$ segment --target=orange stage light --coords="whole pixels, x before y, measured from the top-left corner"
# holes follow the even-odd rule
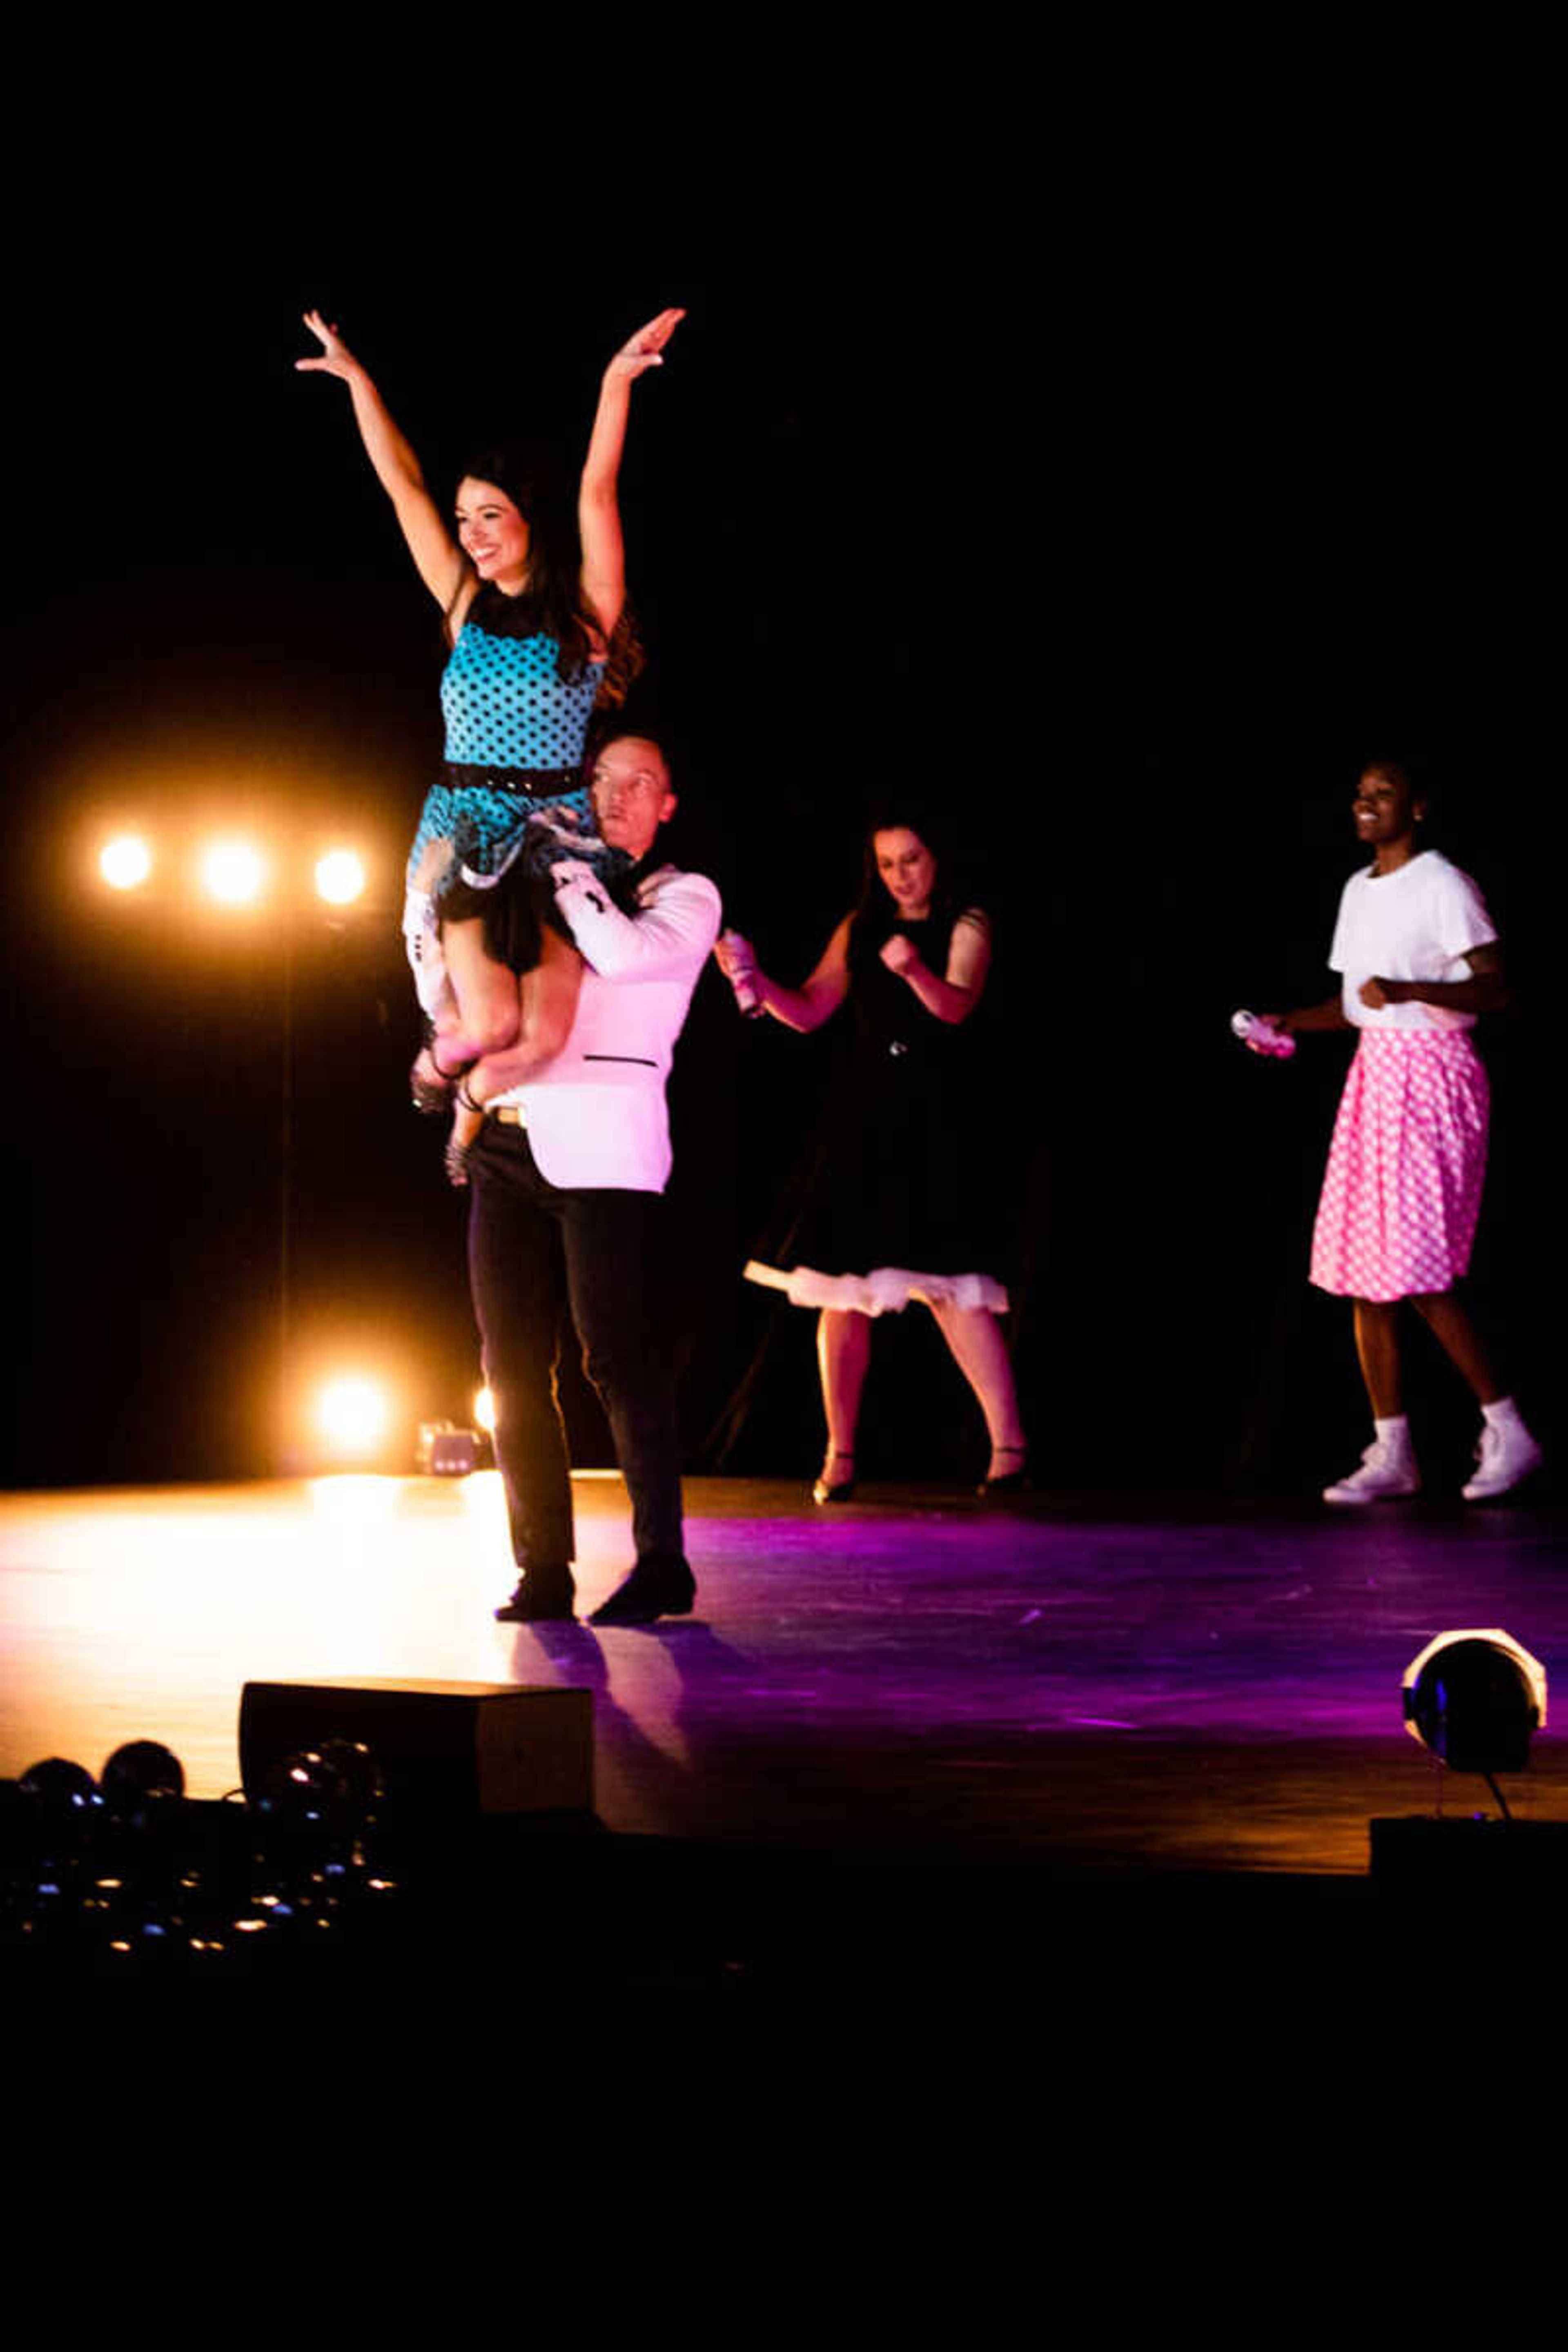
[[[345,848],[337,848],[323,855],[313,868],[317,895],[328,904],[336,906],[350,905],[363,895],[366,886],[366,871],[363,861],[355,852]]]
[[[102,879],[115,889],[129,890],[140,887],[151,875],[153,864],[151,848],[140,835],[125,835],[115,837],[105,845],[100,855],[99,868]]]
[[[209,895],[223,905],[238,906],[252,904],[260,897],[266,879],[267,870],[265,859],[253,844],[237,838],[210,843],[202,858],[202,880]]]

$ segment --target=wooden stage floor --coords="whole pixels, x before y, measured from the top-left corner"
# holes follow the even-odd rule
[[[511,1582],[497,1478],[378,1478],[0,1497],[0,1777],[56,1753],[98,1768],[121,1740],[153,1736],[181,1755],[193,1795],[216,1796],[236,1786],[238,1694],[246,1680],[379,1675],[579,1685],[595,1694],[599,1818],[613,1830],[810,1853],[1055,1864],[1139,1872],[1362,1874],[1371,1815],[1431,1811],[1437,1769],[1400,1727],[1400,1678],[1412,1656],[1438,1630],[1502,1625],[1554,1671],[1568,1644],[1568,1515],[1556,1508],[1405,1506],[1367,1514],[1184,1501],[1169,1507],[1043,1496],[1020,1516],[988,1514],[957,1495],[890,1488],[828,1514],[783,1483],[689,1481],[689,1548],[700,1586],[697,1615],[645,1631],[497,1626],[489,1612]],[[593,1605],[627,1564],[625,1494],[616,1478],[578,1478],[580,1606]],[[1549,1727],[1509,1800],[1521,1818],[1568,1818],[1568,1773]],[[1443,1795],[1451,1812],[1491,1807],[1484,1782],[1450,1777]]]

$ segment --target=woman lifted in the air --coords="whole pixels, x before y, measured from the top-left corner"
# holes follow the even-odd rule
[[[462,1149],[479,1117],[458,1093],[463,1073],[484,1055],[523,1044],[541,1064],[560,1050],[572,1021],[582,962],[554,915],[548,869],[563,857],[585,859],[606,882],[616,880],[627,860],[594,836],[583,761],[591,713],[623,699],[636,665],[626,612],[624,546],[616,486],[633,383],[661,358],[683,311],[670,308],[637,332],[607,365],[574,510],[548,465],[508,450],[478,453],[459,480],[451,520],[427,488],[422,468],[366,371],[319,311],[304,316],[322,352],[295,364],[346,382],[363,441],[425,584],[442,607],[450,653],[442,682],[447,761],[442,779],[427,795],[408,861],[405,930],[428,1034],[410,1076],[418,1107],[439,1111],[458,1097],[450,1166],[460,1181]]]

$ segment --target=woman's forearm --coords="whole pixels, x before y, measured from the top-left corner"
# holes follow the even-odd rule
[[[615,503],[628,419],[632,378],[611,373],[604,378],[580,482],[580,504],[585,508]]]
[[[579,486],[578,518],[582,553],[581,591],[584,604],[605,641],[614,635],[625,605],[625,556],[618,499],[618,477],[625,443],[632,383],[647,370],[662,365],[662,351],[685,312],[674,307],[664,311],[632,336],[605,369]]]
[[[347,384],[362,441],[380,482],[392,501],[400,528],[421,576],[433,595],[450,613],[463,577],[463,561],[447,524],[428,492],[417,457],[389,415],[373,379],[342,341],[336,329],[315,310],[304,314],[304,323],[322,347],[319,356],[298,359],[296,372],[329,375]]]
[[[1378,983],[1385,1001],[1393,1003],[1418,1003],[1475,1014],[1504,1011],[1510,998],[1507,985],[1500,972],[1484,972],[1454,982],[1379,979]]]
[[[955,984],[936,975],[921,961],[905,969],[901,975],[920,1002],[935,1018],[950,1025],[956,1025],[969,1017],[979,1001],[977,990]]]
[[[1304,1032],[1343,1030],[1352,1025],[1345,1013],[1342,995],[1336,995],[1315,1005],[1262,1016],[1274,1026],[1290,1034]]]
[[[373,381],[355,362],[347,379],[361,436],[379,480],[389,496],[400,529],[424,583],[443,608],[450,611],[463,576],[464,562],[447,524],[429,493],[416,453],[390,415]]]
[[[416,453],[391,416],[375,384],[363,369],[356,364],[348,380],[354,415],[366,453],[384,488],[396,504],[405,493],[426,495],[425,475]]]
[[[816,966],[798,990],[776,982],[759,967],[751,941],[733,930],[726,930],[719,939],[715,951],[721,969],[738,992],[743,989],[751,1001],[747,1009],[762,1011],[797,1032],[809,1033],[820,1027],[841,1005],[848,992],[847,948],[852,919],[847,916],[836,929]]]
[[[796,1031],[808,1034],[821,1026],[837,1009],[840,995],[815,988],[810,981],[799,990],[785,988],[757,970],[752,982],[762,1008],[776,1020]]]

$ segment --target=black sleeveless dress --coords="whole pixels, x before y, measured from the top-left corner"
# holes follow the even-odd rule
[[[845,1009],[853,1026],[795,1214],[784,1219],[776,1246],[746,1266],[748,1278],[785,1290],[795,1304],[879,1313],[901,1309],[912,1298],[1006,1311],[995,1147],[984,999],[968,1021],[942,1023],[874,955],[858,961],[852,954],[850,992]],[[952,931],[951,918],[899,922],[931,971],[945,973]]]

